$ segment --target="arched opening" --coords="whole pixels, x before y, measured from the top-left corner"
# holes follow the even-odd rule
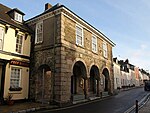
[[[98,93],[99,89],[99,76],[100,76],[98,67],[94,65],[93,65],[90,70],[90,74],[89,83],[89,92],[93,94],[94,94]]]
[[[85,92],[86,84],[85,80],[87,75],[86,76],[87,71],[86,73],[86,68],[83,62],[79,61],[78,61],[74,64],[73,69],[73,74],[71,78],[71,93],[73,96],[76,95],[84,95],[84,99],[85,97]]]
[[[109,73],[107,68],[103,69],[102,75],[103,74],[105,79],[104,80],[104,91],[108,91],[109,89],[109,83],[110,85],[109,80]]]
[[[45,101],[45,103],[49,102],[52,97],[52,86],[51,82],[52,82],[51,78],[52,78],[51,74],[51,70],[49,66],[45,64],[41,65],[38,69],[36,81],[36,95],[37,101],[44,103]]]

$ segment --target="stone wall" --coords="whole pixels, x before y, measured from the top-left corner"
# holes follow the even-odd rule
[[[46,82],[44,92],[45,90],[45,96],[44,97],[61,104],[62,103],[68,103],[72,101],[71,96],[72,96],[71,91],[71,77],[73,74],[73,68],[76,62],[81,61],[85,66],[87,79],[86,77],[84,83],[85,81],[84,87],[87,87],[84,91],[88,94],[89,83],[88,81],[90,77],[90,71],[92,66],[95,65],[98,67],[100,74],[99,76],[101,77],[104,69],[107,69],[109,73],[110,84],[109,88],[109,92],[112,93],[113,91],[113,81],[112,52],[112,48],[111,44],[107,43],[108,47],[108,58],[104,58],[103,55],[102,42],[103,44],[104,39],[99,35],[87,26],[84,25],[84,46],[82,47],[76,45],[76,23],[82,24],[80,21],[71,19],[65,16],[62,13],[58,15],[43,21],[44,23],[44,41],[43,43],[35,46],[33,41],[33,50],[31,56],[32,60],[31,61],[31,66],[30,87],[30,97],[33,98],[37,99],[38,98],[38,94],[37,93],[42,89],[38,89],[36,84],[38,84],[37,77],[39,73],[38,72],[40,66],[46,64],[51,70],[51,74],[52,78],[47,77],[47,79],[51,79]],[[91,38],[93,34],[97,34],[95,35],[98,36],[98,51],[99,52],[95,53],[91,51],[92,47],[91,46],[92,38]],[[36,28],[32,26],[33,30]]]
[[[103,57],[103,55],[102,44],[104,39],[101,38],[101,36],[99,36],[98,41],[98,52],[96,53],[92,52],[91,49],[91,41],[92,33],[86,29],[84,29],[84,47],[77,46],[76,43],[76,39],[75,30],[76,22],[73,21],[66,17],[62,15],[61,16],[61,27],[62,25],[64,29],[62,30],[64,31],[61,36],[62,43],[61,50],[61,84],[63,89],[61,90],[60,99],[61,102],[65,102],[70,101],[71,97],[71,91],[70,93],[71,87],[71,77],[73,73],[73,64],[74,66],[75,62],[80,61],[84,62],[87,68],[87,73],[88,79],[90,76],[90,70],[92,65],[97,65],[100,71],[100,76],[102,76],[103,69],[106,68],[108,69],[110,78],[110,83],[109,92],[112,93],[113,93],[113,78],[112,55],[112,46],[108,43],[107,42],[108,48],[108,57],[107,59]]]

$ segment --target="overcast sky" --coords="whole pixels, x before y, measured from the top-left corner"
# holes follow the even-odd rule
[[[113,41],[116,45],[113,49],[113,57],[117,57],[124,60],[129,59],[129,62],[134,65],[144,69],[146,70],[150,70],[150,16],[150,0],[1,0],[1,3],[11,8],[17,8],[24,12],[26,14],[25,16],[25,20],[26,20],[39,14],[43,12],[45,3],[49,3],[53,5],[59,3],[64,5],[86,21],[98,29]]]

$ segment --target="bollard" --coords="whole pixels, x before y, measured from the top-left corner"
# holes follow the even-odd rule
[[[135,111],[136,109],[135,113],[138,113],[138,100],[136,100],[136,108]]]

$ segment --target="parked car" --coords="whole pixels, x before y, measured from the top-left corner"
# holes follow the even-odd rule
[[[150,81],[145,81],[144,90],[146,91],[150,91]]]

